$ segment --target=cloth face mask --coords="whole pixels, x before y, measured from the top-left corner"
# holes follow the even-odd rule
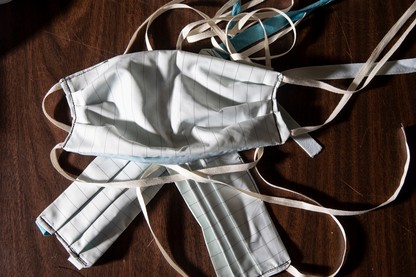
[[[35,221],[44,236],[55,235],[70,255],[68,260],[79,269],[92,266],[106,251],[141,211],[136,195],[135,189],[106,188],[95,186],[87,186],[73,183],[52,203],[42,212]],[[81,175],[82,177],[107,182],[119,180],[127,180],[138,178],[147,166],[124,160],[96,157]],[[146,189],[143,194],[146,204],[150,201],[162,186],[155,186]]]
[[[121,55],[61,80],[60,84],[65,92],[73,119],[69,134],[63,145],[63,150],[89,155],[115,157],[149,163],[176,164],[262,146],[277,145],[284,143],[289,136],[289,131],[277,107],[276,92],[281,80],[281,73],[249,65],[181,51],[152,51]]]
[[[291,262],[288,254],[271,219],[264,203],[260,200],[249,197],[227,187],[211,183],[202,184],[192,180],[176,182],[177,187],[192,213],[201,227],[212,263],[217,276],[271,276],[287,269]],[[220,180],[238,188],[259,192],[251,175],[248,171],[220,175]],[[201,168],[229,164],[244,163],[238,153],[231,153],[223,156],[199,160],[188,164],[190,170]]]

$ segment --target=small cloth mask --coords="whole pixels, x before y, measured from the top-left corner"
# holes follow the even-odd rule
[[[55,235],[70,255],[68,260],[79,269],[92,266],[107,250],[141,211],[134,189],[108,188],[80,185],[74,182],[52,203],[42,212],[35,221],[44,236]],[[124,180],[139,177],[148,166],[124,160],[96,157],[89,165],[80,176],[84,178],[98,180],[104,183],[116,180]],[[147,204],[162,186],[154,186],[146,189],[143,195]]]
[[[257,147],[282,144],[286,141],[290,133],[278,109],[276,98],[276,92],[281,80],[281,73],[254,66],[197,54],[175,50],[141,52],[119,56],[60,80],[60,84],[65,92],[73,120],[68,136],[63,144],[63,150],[87,155],[102,156],[126,159],[149,163],[176,164]]]

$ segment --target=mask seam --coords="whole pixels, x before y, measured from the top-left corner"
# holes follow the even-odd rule
[[[70,87],[68,82],[75,78],[83,75],[89,72],[94,70],[99,67],[109,62],[109,60],[105,60],[96,65],[90,67],[90,68],[86,69],[74,74],[62,79],[61,81],[61,85],[67,97],[67,99],[69,98],[71,102],[67,101],[69,106],[70,106],[71,114],[73,118],[70,130],[68,134],[68,135],[63,143],[63,148],[66,146],[73,133],[74,127],[75,129],[75,124],[77,121],[77,116],[76,112],[75,105],[72,95],[73,92]],[[118,57],[118,56],[111,58],[114,59]]]
[[[271,273],[277,269],[284,267],[286,267],[286,268],[290,265],[291,261],[290,259],[288,260],[283,263],[263,272],[258,276],[268,276],[269,273]]]
[[[84,74],[96,69],[96,68],[101,66],[109,61],[117,58],[121,56],[119,55],[114,57],[109,60],[106,60],[101,62],[86,69],[82,70],[79,72],[73,74],[65,78],[65,79],[70,80],[76,77],[78,77]],[[130,54],[126,54],[127,56]]]
[[[43,223],[47,224],[50,229],[55,231],[54,234],[58,239],[64,246],[65,250],[66,249],[70,256],[74,258],[80,262],[85,267],[89,266],[88,265],[88,262],[81,257],[81,254],[78,254],[64,238],[59,234],[59,230],[55,230],[48,222],[43,216],[38,217],[43,221]]]
[[[71,111],[72,121],[71,127],[65,140],[63,143],[62,148],[65,148],[70,138],[72,137],[75,126],[77,120],[77,116],[76,112],[75,105],[72,95],[72,92],[68,82],[72,78],[65,78],[61,80],[61,85],[65,93],[67,100],[67,102]]]

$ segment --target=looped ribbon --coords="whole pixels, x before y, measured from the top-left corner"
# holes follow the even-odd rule
[[[293,0],[292,0],[290,6],[282,10],[274,8],[263,8],[249,12],[245,11],[265,1],[263,0],[254,0],[240,6],[237,1],[229,1],[219,9],[215,15],[211,17],[201,11],[186,4],[182,4],[183,0],[173,0],[160,8],[147,18],[138,28],[133,35],[124,53],[128,53],[136,40],[139,33],[144,29],[144,38],[147,50],[153,50],[148,34],[149,28],[156,18],[168,11],[175,9],[188,9],[193,11],[202,17],[202,19],[188,24],[181,30],[177,40],[176,46],[177,50],[182,48],[183,41],[187,40],[188,43],[194,43],[206,39],[210,39],[212,45],[219,55],[222,55],[236,61],[243,61],[251,63],[254,61],[264,60],[267,68],[271,68],[271,59],[279,57],[286,54],[294,47],[296,40],[296,30],[295,26],[303,17],[307,11],[300,12],[301,16],[295,18],[296,24],[286,13],[293,7]],[[282,53],[271,56],[269,45],[290,32],[293,31],[293,41],[289,49]],[[261,57],[250,58],[252,55],[264,49],[265,56]],[[255,44],[244,51],[240,51],[242,47],[242,40],[245,40],[243,45]],[[267,19],[274,18],[279,18],[279,23],[271,22],[266,25]],[[226,26],[223,30],[217,25],[222,22],[227,22]],[[258,32],[259,25],[261,34],[260,36],[254,34]],[[234,46],[233,40],[236,40],[237,47]],[[246,34],[250,39],[245,38]],[[240,13],[235,13],[237,9]],[[220,44],[216,39],[220,39]]]

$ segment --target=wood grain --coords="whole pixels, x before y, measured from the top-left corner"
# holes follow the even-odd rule
[[[69,182],[53,170],[49,160],[49,151],[58,142],[65,138],[65,134],[50,125],[41,112],[41,100],[48,88],[61,78],[123,52],[136,27],[166,1],[110,1],[46,1],[15,0],[8,4],[0,5],[0,65],[0,208],[1,214],[0,241],[0,276],[177,276],[158,251],[142,216],[138,216],[130,226],[96,265],[89,269],[78,271],[67,261],[67,253],[55,239],[42,237],[34,223],[38,214],[68,186]],[[400,131],[401,123],[406,127],[412,154],[416,157],[416,111],[415,74],[375,78],[366,90],[356,96],[333,124],[312,135],[324,146],[324,151],[312,160],[291,141],[280,147],[267,148],[259,169],[270,182],[307,194],[326,206],[348,209],[361,209],[371,207],[386,200],[394,191],[400,179],[405,158],[403,141]],[[299,66],[359,62],[365,61],[379,41],[412,2],[408,0],[365,1],[343,0],[317,11],[298,26],[298,43],[288,55],[274,62],[275,69],[279,71]],[[349,240],[349,254],[340,276],[409,276],[416,271],[416,223],[415,164],[412,160],[405,186],[398,200],[387,207],[361,216],[341,218]],[[327,274],[337,267],[342,249],[339,231],[328,217],[278,206],[268,205],[272,217],[296,267],[305,272]],[[213,271],[200,229],[174,187],[167,184],[149,206],[150,216],[157,235],[180,266],[192,276],[215,276]],[[336,105],[340,97],[316,90],[287,86],[279,94],[279,100],[302,125],[320,123]],[[157,21],[151,31],[155,49],[173,49],[177,33],[183,25],[198,18],[189,11],[175,11]],[[410,58],[416,55],[414,30],[393,58]],[[197,7],[211,14],[221,5],[222,1],[193,1]],[[74,170],[81,170],[90,159],[71,156],[68,163],[76,166]],[[262,192],[279,195],[277,191],[258,182]],[[66,117],[65,105],[57,105],[56,115]],[[267,1],[266,5],[283,6],[289,1]],[[144,49],[140,39],[134,46],[135,51]],[[201,46],[192,46],[185,49],[194,50]],[[307,4],[295,2],[300,7]]]

